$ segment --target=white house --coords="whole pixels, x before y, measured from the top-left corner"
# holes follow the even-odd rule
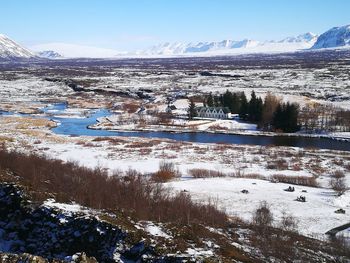
[[[198,107],[197,110],[197,116],[199,117],[206,118],[225,119],[231,118],[231,114],[229,109],[224,107]]]

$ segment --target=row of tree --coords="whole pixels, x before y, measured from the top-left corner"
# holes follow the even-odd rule
[[[249,101],[244,92],[231,92],[227,90],[224,94],[214,95],[211,93],[204,98],[204,106],[213,107],[225,107],[229,109],[232,114],[238,114],[240,119],[246,121],[258,124],[258,128],[264,130],[268,130],[288,132],[295,132],[301,130],[308,132],[323,132],[346,131],[350,131],[350,111],[346,110],[330,105],[315,103],[310,103],[300,108],[298,104],[294,103],[283,103],[281,98],[268,92],[264,99],[257,97],[253,90]],[[195,104],[191,101],[189,109],[189,117],[192,118],[197,116]]]
[[[317,103],[310,103],[301,109],[299,116],[299,123],[301,127],[304,131],[315,132],[333,132],[337,131],[344,132],[350,132],[350,111],[339,108],[332,105],[321,104]]]
[[[234,114],[239,114],[240,119],[258,124],[258,128],[265,130],[280,130],[284,132],[295,132],[299,130],[298,120],[299,110],[299,105],[292,103],[282,103],[281,99],[269,93],[265,96],[264,101],[261,97],[257,97],[254,91],[252,91],[249,102],[244,92],[231,92],[227,90],[223,95],[213,96],[211,92],[204,100],[204,105],[210,107],[226,107]]]

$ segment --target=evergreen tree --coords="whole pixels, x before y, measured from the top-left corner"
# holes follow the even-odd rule
[[[232,93],[230,91],[226,90],[227,91],[223,94],[222,99],[222,106],[224,107],[231,108],[232,100]]]
[[[262,118],[263,108],[263,101],[261,97],[259,97],[258,99],[257,97],[256,108],[256,118],[255,122],[258,123],[260,122]]]
[[[220,97],[218,96],[214,96],[214,105],[212,106],[217,107],[219,107],[221,104]]]
[[[233,93],[232,96],[232,98],[229,108],[232,114],[233,113],[238,113],[240,112],[240,108],[241,104],[240,103],[239,94],[235,93]]]
[[[299,106],[296,104],[287,103],[285,107],[285,112],[286,120],[284,130],[286,132],[295,132],[299,130],[298,119],[299,110]]]
[[[283,124],[283,112],[282,105],[280,102],[277,107],[275,112],[274,113],[272,124],[275,130],[282,130]]]
[[[193,100],[194,99],[190,99],[188,110],[188,116],[190,120],[191,118],[191,120],[198,115],[197,114],[197,113],[195,104]]]
[[[251,96],[251,98],[248,104],[248,116],[247,118],[248,120],[253,122],[256,121],[257,100],[256,95],[254,91],[252,91]]]
[[[214,101],[212,93],[210,92],[207,99],[207,106],[209,107],[213,107],[214,105]]]
[[[259,123],[262,117],[263,105],[263,103],[261,97],[257,97],[254,91],[252,91],[251,96],[251,98],[248,104],[248,115],[247,119],[252,122]]]
[[[276,109],[273,120],[273,125],[276,130],[280,130],[284,132],[288,132],[290,133],[298,131],[300,128],[298,124],[299,105],[297,104],[292,104],[288,102],[288,103],[279,104]]]
[[[239,115],[240,119],[245,120],[247,120],[248,114],[248,102],[244,92],[241,92],[240,97],[240,106]]]

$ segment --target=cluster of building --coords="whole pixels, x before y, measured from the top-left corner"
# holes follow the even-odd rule
[[[199,117],[206,118],[223,119],[227,119],[231,118],[231,114],[229,109],[224,107],[198,107],[197,110],[197,116]]]

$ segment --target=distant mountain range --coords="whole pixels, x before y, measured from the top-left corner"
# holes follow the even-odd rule
[[[32,47],[33,52],[23,47],[14,41],[4,35],[0,35],[0,60],[4,61],[11,60],[39,58],[54,59],[65,57],[69,58],[73,57],[108,58],[122,57],[175,56],[203,56],[226,55],[256,53],[291,52],[310,49],[315,50],[326,48],[339,48],[350,47],[350,25],[339,27],[335,27],[318,36],[312,33],[307,33],[294,37],[289,37],[279,41],[267,41],[261,42],[247,39],[238,41],[232,40],[225,40],[217,42],[178,43],[168,43],[160,44],[144,50],[133,52],[120,52],[110,49],[99,48],[69,44],[59,43],[55,43],[39,45]]]
[[[50,50],[46,50],[44,51],[40,51],[36,53],[36,55],[42,58],[53,59],[63,58],[63,56],[57,52],[55,51]]]
[[[339,27],[335,27],[327,31],[319,36],[316,42],[313,46],[312,48],[314,49],[329,48],[333,48],[350,46],[350,25],[346,25],[346,26]]]
[[[187,43],[167,43],[158,45],[142,51],[137,52],[138,55],[179,55],[194,54],[198,53],[211,55],[212,54],[225,54],[267,52],[287,52],[311,48],[317,40],[318,36],[312,33],[308,33],[295,37],[291,37],[278,41],[269,41],[261,42],[247,39],[239,41],[225,40],[218,42],[209,42]]]

